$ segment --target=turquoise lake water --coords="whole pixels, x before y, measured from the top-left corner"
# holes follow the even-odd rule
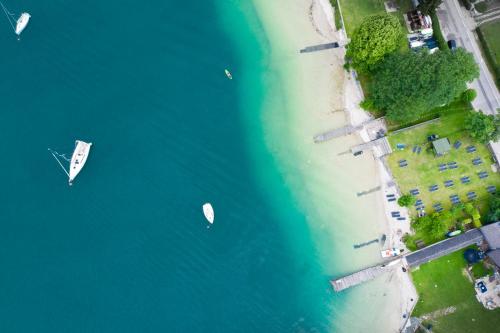
[[[33,18],[18,42],[4,17],[0,22],[0,62],[2,102],[0,106],[0,138],[2,145],[0,232],[0,332],[257,332],[326,331],[331,323],[332,297],[328,284],[315,257],[315,248],[308,236],[306,222],[275,167],[273,158],[264,145],[259,104],[266,90],[259,78],[267,69],[265,36],[259,35],[259,25],[249,1],[96,1],[26,1],[4,3],[13,11],[29,10]],[[48,146],[62,153],[71,153],[76,139],[94,142],[88,162],[72,187],[67,186],[67,178],[47,150]],[[215,207],[216,221],[208,230],[200,206],[207,200]],[[234,81],[224,76],[224,67],[232,70]]]

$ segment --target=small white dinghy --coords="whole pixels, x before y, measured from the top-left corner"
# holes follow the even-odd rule
[[[228,78],[228,79],[232,80],[232,76],[228,69],[225,69],[225,73]]]
[[[202,206],[204,215],[210,224],[213,224],[214,220],[214,211],[212,206],[210,203],[206,203]]]

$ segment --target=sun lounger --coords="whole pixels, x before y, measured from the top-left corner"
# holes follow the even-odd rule
[[[422,149],[423,148],[419,146],[417,149],[417,154],[420,154]]]
[[[453,145],[455,149],[461,148],[459,147],[463,144],[461,142],[457,140],[454,144],[455,145]]]
[[[496,191],[496,187],[492,185],[491,185],[486,188],[489,193],[495,193]]]
[[[476,152],[476,147],[474,146],[468,146],[466,149],[467,153],[471,153]]]

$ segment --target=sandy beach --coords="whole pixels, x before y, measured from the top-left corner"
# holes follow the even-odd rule
[[[355,158],[349,151],[351,147],[368,139],[367,132],[339,138],[320,144],[315,144],[312,139],[315,135],[350,123],[357,125],[371,118],[358,106],[363,97],[354,77],[343,69],[344,48],[304,54],[299,53],[300,49],[307,46],[335,41],[343,41],[343,32],[335,31],[333,19],[333,10],[327,0],[277,0],[272,2],[257,0],[255,4],[272,50],[268,57],[272,74],[265,79],[270,88],[266,101],[263,121],[269,147],[275,157],[286,183],[292,190],[298,203],[307,215],[310,236],[317,245],[318,259],[324,267],[325,280],[381,262],[380,249],[392,246],[401,246],[400,237],[409,226],[391,221],[388,212],[395,209],[385,199],[386,194],[396,192],[395,187],[386,186],[391,179],[380,161],[368,152]],[[405,321],[404,316],[412,306],[411,299],[415,300],[415,292],[407,274],[396,268],[393,273],[382,276],[374,281],[345,292],[348,296],[341,306],[332,306],[332,330],[338,332],[353,332],[369,329],[373,332],[397,332]],[[352,245],[380,238],[383,233],[387,235],[386,245],[376,244],[357,249]],[[362,196],[357,196],[358,192],[366,191],[380,186],[381,190]],[[286,98],[273,98],[273,96],[286,96]]]

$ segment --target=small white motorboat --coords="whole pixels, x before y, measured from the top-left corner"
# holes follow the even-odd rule
[[[225,73],[227,77],[231,80],[232,80],[232,76],[230,72],[228,71],[230,70],[225,69]]]
[[[206,203],[202,206],[204,215],[210,224],[213,224],[214,220],[214,211],[212,206],[210,203]]]

